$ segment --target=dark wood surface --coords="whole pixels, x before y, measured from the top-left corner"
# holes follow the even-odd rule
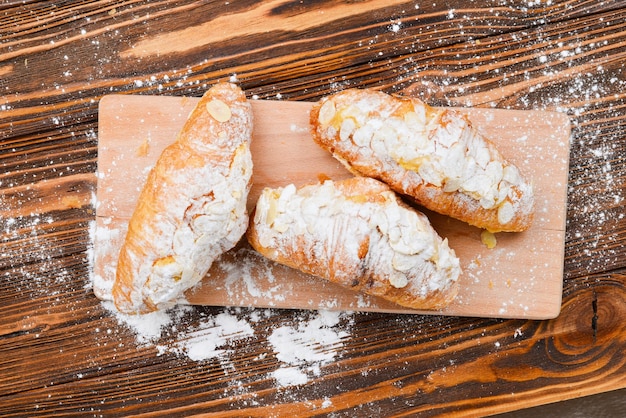
[[[626,271],[624,191],[626,179],[626,1],[567,1],[329,2],[234,2],[151,1],[92,2],[88,1],[6,1],[0,9],[0,416],[143,415],[187,416],[195,414],[266,416],[334,414],[338,416],[488,415],[625,388],[626,384]],[[143,343],[90,292],[90,227],[93,223],[99,98],[114,93],[199,96],[212,82],[235,79],[251,97],[309,101],[346,87],[372,87],[421,96],[433,105],[443,105],[555,110],[570,115],[572,126],[562,313],[555,320],[535,321],[350,313],[349,328],[331,360],[320,364],[305,385],[279,386],[271,376],[282,365],[267,341],[272,330],[305,322],[314,313],[274,310],[258,317],[251,310],[229,311],[234,317],[255,318],[253,336],[231,341],[228,357],[199,361]],[[190,309],[179,321],[176,328],[190,327],[225,311],[223,307]]]

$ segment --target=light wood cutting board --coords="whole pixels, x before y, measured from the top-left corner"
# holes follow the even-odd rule
[[[443,216],[427,212],[435,229],[446,238],[461,260],[460,292],[456,300],[445,309],[436,311],[414,311],[377,298],[362,295],[263,259],[244,242],[217,261],[200,285],[185,294],[188,303],[201,305],[320,309],[511,318],[547,319],[558,316],[561,304],[570,126],[567,116],[554,112],[487,109],[458,109],[468,115],[476,127],[497,144],[501,152],[533,180],[536,197],[536,217],[531,229],[523,233],[498,233],[496,248],[489,249],[481,241],[481,230]],[[118,253],[139,192],[148,172],[165,146],[172,142],[198,99],[173,97],[110,95],[101,99],[99,111],[97,213],[93,257],[93,284],[95,294],[104,301],[109,299]],[[263,187],[315,182],[322,178],[341,179],[352,175],[313,142],[308,133],[309,102],[252,101],[254,116],[253,144],[254,176],[248,205],[251,209]]]

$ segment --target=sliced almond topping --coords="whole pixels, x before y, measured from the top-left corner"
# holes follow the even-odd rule
[[[481,241],[488,249],[492,249],[496,247],[497,243],[497,240],[495,236],[492,232],[485,230],[484,229],[481,233]]]
[[[214,99],[206,104],[206,108],[208,112],[213,118],[219,122],[226,122],[230,119],[232,114],[230,108],[227,104],[222,101],[218,99]]]
[[[340,137],[342,141],[347,141],[354,132],[356,128],[356,124],[353,118],[346,118],[342,123],[340,129]]]
[[[162,267],[170,265],[174,263],[175,259],[172,255],[168,255],[168,256],[160,258],[154,261],[153,265],[157,267]]]
[[[503,225],[507,223],[512,220],[515,214],[515,210],[513,206],[510,202],[506,201],[498,208],[497,214],[498,222]]]
[[[279,192],[267,190],[266,194],[268,199],[268,205],[269,207],[267,211],[267,215],[266,219],[267,225],[271,226],[274,222],[278,214],[278,203],[277,201],[279,197]]]
[[[320,122],[322,126],[328,126],[333,119],[336,113],[334,102],[328,99],[321,107],[319,111],[319,115],[318,117]]]
[[[405,274],[400,273],[394,271],[389,277],[389,281],[392,286],[396,288],[403,288],[407,286],[408,284],[408,280]]]
[[[137,157],[144,157],[148,155],[149,149],[149,143],[148,139],[146,139],[137,147],[136,154]]]

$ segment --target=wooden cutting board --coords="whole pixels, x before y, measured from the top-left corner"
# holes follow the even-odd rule
[[[443,216],[427,212],[435,229],[446,238],[461,260],[460,294],[451,305],[441,311],[414,311],[377,298],[356,293],[325,281],[276,264],[261,257],[244,242],[217,261],[201,284],[185,293],[187,303],[202,305],[321,309],[511,318],[547,319],[558,316],[561,304],[570,127],[568,116],[554,112],[487,109],[458,109],[466,114],[483,133],[497,144],[502,153],[532,179],[536,195],[536,218],[531,229],[523,233],[498,233],[496,248],[489,249],[481,240],[481,230]],[[112,95],[101,99],[99,110],[97,212],[93,257],[93,286],[95,294],[103,300],[109,299],[119,249],[138,194],[149,171],[164,147],[173,141],[198,98]],[[339,179],[352,176],[325,151],[314,143],[308,134],[308,114],[311,103],[252,100],[254,116],[253,147],[254,176],[248,204],[251,209],[262,188],[314,182],[321,178]]]

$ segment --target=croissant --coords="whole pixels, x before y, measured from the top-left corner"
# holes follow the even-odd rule
[[[250,147],[252,124],[251,107],[240,88],[230,83],[219,83],[208,90],[191,113],[175,141],[164,150],[147,178],[128,226],[128,231],[120,252],[112,293],[114,302],[119,310],[126,313],[143,313],[166,308],[174,304],[183,292],[200,281],[218,256],[234,246],[244,234],[249,221],[246,205],[252,171]]]
[[[345,180],[308,185],[298,189],[292,184],[282,188],[265,188],[260,195],[246,235],[251,246],[269,259],[331,281],[348,288],[389,300],[403,306],[418,309],[435,309],[444,307],[454,299],[458,291],[459,260],[444,238],[439,237],[430,224],[426,216],[404,204],[386,184],[370,178],[356,177]]]
[[[375,178],[387,183],[395,191],[411,198],[420,205],[433,211],[459,219],[470,224],[493,232],[504,231],[514,232],[528,229],[532,223],[534,200],[532,186],[522,176],[516,166],[504,159],[493,143],[480,134],[466,117],[450,109],[433,108],[415,98],[399,97],[368,89],[349,89],[324,98],[315,104],[310,114],[311,129],[314,140],[354,173]]]

